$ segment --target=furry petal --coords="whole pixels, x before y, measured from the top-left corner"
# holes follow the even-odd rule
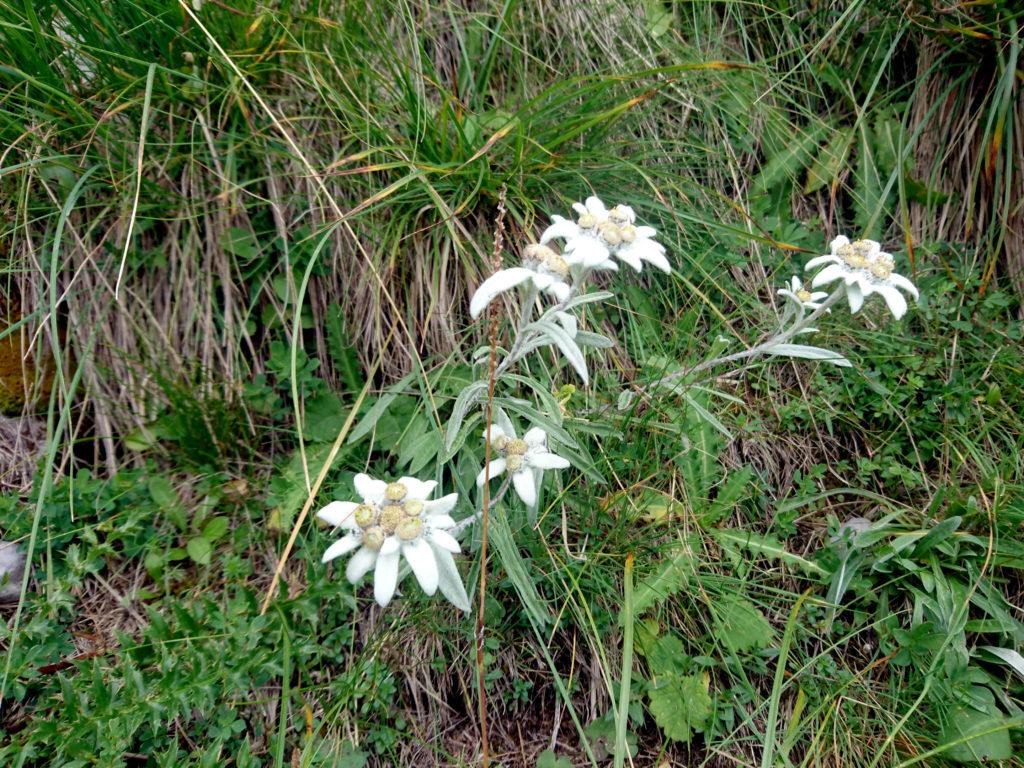
[[[530,455],[529,460],[529,464],[535,468],[544,469],[564,469],[570,467],[570,461],[553,453],[544,451],[546,452],[540,452]]]
[[[831,264],[825,268],[814,277],[811,283],[812,288],[816,288],[834,282],[835,280],[847,278],[850,272],[838,264]]]
[[[482,487],[486,478],[493,479],[501,475],[506,470],[506,461],[502,458],[491,460],[489,472],[484,469],[481,470],[477,477],[477,485]]]
[[[559,302],[565,301],[568,297],[571,291],[570,286],[564,282],[560,281],[555,281],[545,290],[554,295]]]
[[[350,583],[355,584],[374,566],[377,559],[377,552],[364,547],[354,554],[350,559],[346,568],[346,577]]]
[[[831,254],[815,257],[807,262],[804,267],[805,270],[811,270],[825,264],[841,264],[842,262],[840,258]]]
[[[381,607],[386,607],[393,597],[397,587],[400,553],[396,551],[386,555],[381,552],[377,558],[374,576],[374,597]]]
[[[456,505],[458,500],[458,493],[453,493],[436,500],[424,502],[424,512],[428,515],[446,515],[452,511]]]
[[[500,270],[485,280],[477,289],[470,302],[470,315],[475,319],[497,295],[533,278],[537,274],[532,270],[522,267],[515,267],[507,269]]]
[[[537,489],[534,480],[533,473],[527,469],[512,473],[513,484],[517,494],[524,503],[529,507],[534,507],[537,502]]]
[[[439,578],[434,552],[425,540],[419,538],[413,541],[402,545],[402,553],[408,562],[422,589],[429,597],[437,591]]]
[[[434,547],[436,562],[439,574],[439,588],[445,598],[462,611],[469,612],[470,608],[469,599],[467,595],[460,575],[451,553],[439,547]]]
[[[543,447],[546,443],[547,436],[544,430],[539,427],[533,427],[525,433],[524,438],[523,438],[528,445],[533,446],[539,446]]]
[[[347,554],[361,545],[362,539],[361,534],[351,533],[336,541],[327,548],[322,557],[322,562],[326,563],[336,558]]]
[[[422,481],[416,478],[410,477],[402,477],[398,482],[402,483],[407,489],[409,498],[419,500],[425,500],[432,494],[438,483],[432,480],[428,481]]]
[[[355,529],[357,526],[353,518],[353,512],[358,505],[354,502],[340,501],[335,501],[328,504],[316,513],[318,518],[335,527],[341,526],[350,529]]]
[[[364,473],[360,473],[355,476],[353,481],[355,489],[365,502],[373,504],[379,504],[383,502],[385,489],[388,484],[382,480],[374,479]]]
[[[558,238],[567,240],[577,236],[581,233],[577,224],[560,216],[552,216],[552,224],[545,229],[539,240],[540,244],[546,244],[552,240]]]
[[[889,277],[889,282],[896,287],[901,289],[912,295],[915,300],[919,300],[919,292],[915,285],[907,278],[896,273],[892,273]]]
[[[885,284],[876,287],[875,291],[883,297],[887,304],[895,319],[898,320],[907,312],[907,302],[901,293],[892,285]]]
[[[846,291],[851,313],[851,314],[855,314],[862,308],[864,301],[864,295],[859,284],[857,283],[847,286]]]
[[[460,545],[454,537],[445,530],[436,529],[430,531],[426,536],[432,544],[453,553],[459,553],[461,549]]]
[[[830,249],[833,254],[835,254],[839,248],[850,244],[850,240],[845,236],[840,235],[831,241],[830,245]]]

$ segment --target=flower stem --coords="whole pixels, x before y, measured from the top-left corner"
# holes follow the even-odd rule
[[[482,768],[488,768],[490,761],[487,722],[487,710],[485,688],[484,641],[485,621],[485,596],[486,592],[488,513],[489,509],[488,486],[491,442],[490,438],[496,375],[498,322],[497,313],[493,304],[490,313],[490,339],[488,393],[486,404],[485,477],[481,515],[481,553],[476,642],[480,725],[481,734]],[[495,270],[500,269],[501,254],[503,249],[506,187],[502,186],[499,196],[493,253]]]
[[[809,314],[798,317],[792,325],[780,331],[761,343],[742,351],[710,359],[684,370],[674,372],[653,381],[643,387],[645,391],[660,387],[720,365],[760,356],[776,345],[787,343],[827,311],[833,305],[845,295],[845,285],[841,284],[820,306]]]

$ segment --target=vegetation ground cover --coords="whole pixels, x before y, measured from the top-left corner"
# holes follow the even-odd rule
[[[268,612],[259,611],[311,483],[347,421],[350,426],[316,503],[349,498],[355,473],[415,474],[445,459],[444,428],[488,330],[468,317],[469,295],[490,271],[499,200],[504,195],[508,243],[532,241],[555,214],[592,193],[631,204],[668,247],[672,276],[618,275],[614,301],[588,311],[587,324],[616,342],[592,357],[589,387],[552,354],[530,364],[568,433],[593,460],[586,470],[563,474],[534,521],[513,504],[496,511],[485,605],[485,681],[493,764],[554,768],[578,765],[912,766],[991,760],[1020,765],[1024,535],[1021,324],[1024,143],[1019,27],[1016,3],[583,3],[552,0],[291,3],[57,0],[0,6],[2,264],[0,534],[31,553],[31,578],[4,613],[0,762],[6,765],[476,765],[480,760],[474,617],[425,598],[410,580],[386,611],[319,558],[333,536],[310,521],[302,526]],[[880,239],[910,267],[923,299],[897,324],[878,306],[820,324],[823,338],[855,363],[849,370],[806,361],[764,361],[623,407],[618,394],[727,350],[753,345],[778,314],[776,288],[839,233]],[[471,489],[484,449],[469,440],[444,481]],[[480,563],[477,537],[461,565],[472,586]]]

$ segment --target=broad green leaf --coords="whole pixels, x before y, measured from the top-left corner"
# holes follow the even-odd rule
[[[802,133],[791,138],[782,150],[768,160],[753,181],[752,190],[755,195],[764,195],[776,189],[779,185],[797,177],[800,171],[808,165],[811,155],[831,128],[825,124],[820,124],[809,129]]]
[[[634,618],[686,587],[693,569],[693,555],[690,547],[686,547],[671,555],[648,577],[638,582],[634,590],[633,603]],[[627,617],[620,611],[619,624],[623,624]]]
[[[572,764],[566,757],[558,757],[552,750],[548,749],[543,752],[537,757],[536,768],[572,768]]]
[[[708,529],[709,533],[725,548],[740,548],[756,555],[761,555],[771,559],[776,559],[788,564],[797,566],[806,571],[818,575],[826,575],[826,571],[819,565],[799,555],[789,552],[778,539],[773,537],[737,529]]]
[[[161,475],[157,475],[150,478],[147,484],[148,491],[155,504],[178,529],[184,531],[189,525],[179,495],[167,478]]]
[[[227,517],[219,516],[210,519],[203,528],[202,537],[213,543],[220,539],[229,530],[229,521]]]
[[[652,677],[656,680],[681,675],[684,671],[684,664],[689,658],[679,637],[675,633],[668,632],[658,638],[647,646],[640,644],[636,647],[644,656]]]
[[[450,452],[468,411],[486,391],[488,383],[485,379],[472,383],[461,392],[456,400],[446,429],[445,444],[445,450]]]
[[[726,594],[712,602],[711,606],[718,618],[721,629],[720,640],[734,651],[743,651],[770,646],[775,636],[772,627],[759,609],[751,602],[735,595]]]
[[[958,707],[947,713],[946,722],[940,737],[940,745],[949,745],[942,752],[943,757],[960,763],[974,763],[1007,760],[1013,756],[1009,732],[1011,721],[1001,715],[988,714],[966,707]]]
[[[712,702],[708,691],[710,678],[705,674],[670,678],[649,689],[648,694],[650,711],[659,726],[667,737],[673,740],[689,742],[694,731],[702,731],[712,710]]]
[[[647,28],[648,32],[652,38],[657,38],[663,35],[670,29],[672,21],[672,15],[669,9],[662,0],[645,0],[645,5]]]
[[[827,185],[831,185],[843,169],[854,138],[854,130],[851,126],[836,131],[828,142],[820,148],[818,153],[808,170],[803,192],[808,195]]]
[[[521,554],[501,505],[499,505],[490,513],[490,527],[491,539],[498,553],[501,563],[514,587],[519,595],[525,609],[535,626],[539,628],[547,627],[551,620],[550,615],[536,589],[535,585],[530,576],[530,569]]]
[[[348,444],[354,444],[371,432],[388,409],[392,402],[412,380],[414,374],[410,374],[405,377],[390,387],[378,399],[374,404],[352,429],[347,440]]]
[[[212,553],[212,545],[210,541],[202,536],[192,538],[188,541],[186,547],[189,557],[198,564],[203,565],[209,564]]]

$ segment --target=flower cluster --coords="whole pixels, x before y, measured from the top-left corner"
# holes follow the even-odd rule
[[[558,237],[566,242],[564,248],[568,262],[599,269],[618,269],[610,257],[615,257],[640,272],[645,261],[668,274],[672,269],[665,255],[665,247],[654,240],[656,229],[646,226],[635,226],[636,214],[629,205],[617,205],[609,210],[597,196],[591,196],[583,203],[574,203],[573,208],[579,216],[575,222],[556,215],[552,217],[552,223],[541,236],[542,245]]]
[[[355,490],[362,499],[361,503],[345,501],[333,501],[318,512],[317,516],[332,526],[345,529],[347,534],[327,548],[322,558],[324,563],[358,549],[349,561],[345,573],[353,585],[374,568],[374,597],[382,607],[390,602],[398,586],[400,558],[405,558],[425,593],[431,596],[439,589],[454,605],[469,611],[468,601],[454,562],[453,553],[460,553],[460,545],[448,531],[456,525],[450,514],[458,501],[458,494],[453,493],[436,500],[428,500],[438,483],[404,476],[391,484],[359,473],[354,479]]]
[[[789,287],[777,290],[777,294],[788,299],[798,306],[805,309],[815,310],[821,307],[821,301],[829,296],[827,292],[814,292],[807,290],[803,283],[797,276],[793,276],[790,281]]]
[[[810,260],[804,269],[812,270],[824,266],[813,278],[811,284],[813,288],[829,284],[839,280],[843,281],[851,313],[857,313],[863,305],[865,298],[874,293],[881,295],[896,320],[900,319],[907,310],[907,301],[899,291],[904,291],[915,299],[919,299],[919,292],[912,282],[905,277],[895,272],[895,259],[888,253],[882,251],[879,243],[871,240],[850,241],[846,236],[839,236],[830,243],[830,253]]]
[[[583,204],[577,202],[572,205],[578,216],[575,222],[560,216],[552,216],[552,224],[543,232],[539,243],[527,245],[523,252],[520,266],[500,270],[488,278],[478,287],[470,301],[470,315],[475,318],[501,293],[522,284],[531,283],[536,290],[551,293],[559,303],[565,303],[589,269],[617,270],[618,266],[612,258],[620,260],[640,272],[645,261],[667,273],[671,271],[664,246],[653,239],[657,232],[653,227],[635,225],[636,215],[631,206],[617,205],[609,210],[599,198],[592,196]],[[558,238],[565,242],[558,254],[549,244]]]
[[[547,436],[543,429],[536,427],[529,429],[521,439],[517,437],[513,425],[499,409],[496,420],[501,423],[492,423],[490,427],[490,447],[497,457],[492,459],[487,467],[481,470],[477,477],[477,485],[482,486],[486,479],[492,479],[508,472],[518,497],[530,508],[536,507],[544,470],[569,468],[570,464],[568,460],[549,451],[547,447]],[[485,429],[484,440],[489,436]]]

